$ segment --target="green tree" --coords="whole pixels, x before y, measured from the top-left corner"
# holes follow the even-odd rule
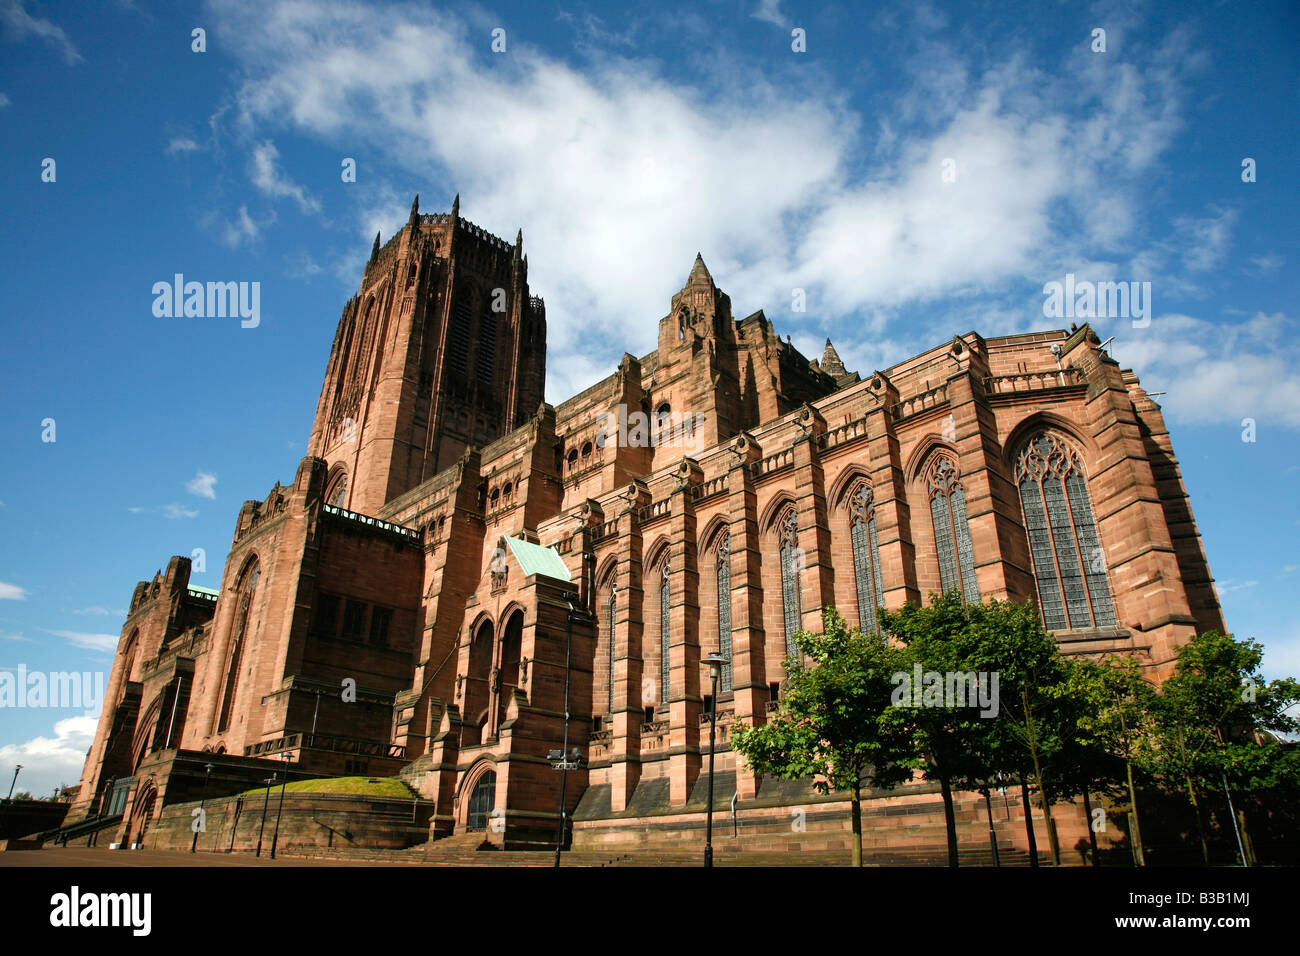
[[[1144,679],[1141,664],[1129,655],[1100,661],[1081,659],[1075,660],[1068,676],[1069,693],[1082,704],[1077,721],[1081,743],[1093,746],[1123,763],[1128,797],[1129,834],[1135,863],[1140,866],[1146,865],[1141,837],[1134,769],[1147,751],[1150,732],[1149,710],[1155,694],[1154,687]]]
[[[1204,862],[1208,863],[1210,856],[1201,797],[1208,790],[1220,790],[1231,766],[1236,777],[1244,769],[1279,754],[1279,750],[1259,748],[1257,741],[1273,734],[1295,732],[1300,726],[1287,712],[1300,698],[1300,685],[1290,678],[1265,683],[1260,671],[1264,648],[1256,642],[1210,631],[1197,636],[1180,647],[1174,671],[1161,685],[1152,710],[1155,739],[1150,758],[1153,769],[1186,794],[1194,813]],[[1262,780],[1272,776],[1265,765]],[[1288,760],[1278,764],[1285,770]]]
[[[909,778],[910,739],[889,716],[894,674],[901,669],[901,654],[882,637],[850,628],[834,609],[824,611],[822,635],[800,630],[794,640],[803,657],[786,659],[787,683],[777,711],[761,726],[735,724],[730,743],[755,772],[793,780],[814,777],[817,791],[848,793],[851,802],[854,866],[862,866],[861,793],[864,787],[891,789]]]
[[[950,677],[979,671],[979,644],[985,635],[983,605],[965,605],[956,592],[932,596],[928,608],[909,604],[895,612],[878,612],[883,629],[906,649],[903,658],[910,691],[890,717],[898,728],[910,733],[925,779],[939,782],[944,808],[949,866],[959,865],[953,790],[979,790],[987,786],[991,772],[990,764],[1006,745],[997,739],[998,727],[994,718],[981,718],[977,706],[951,706],[945,691]]]

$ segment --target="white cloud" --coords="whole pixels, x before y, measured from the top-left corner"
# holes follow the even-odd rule
[[[32,643],[32,639],[25,636],[20,633],[0,633],[0,639],[10,641],[17,642]]]
[[[225,223],[221,231],[221,238],[223,243],[232,248],[237,247],[246,240],[253,241],[259,238],[261,231],[261,226],[252,219],[247,210],[246,206],[240,205],[235,221]]]
[[[780,10],[780,0],[759,0],[758,7],[751,16],[756,19],[784,28],[786,25],[786,21]]]
[[[1111,350],[1121,364],[1135,369],[1145,388],[1169,393],[1158,400],[1175,419],[1186,422],[1239,424],[1245,418],[1255,419],[1259,435],[1271,427],[1300,428],[1300,379],[1294,372],[1300,364],[1300,343],[1295,320],[1281,313],[1257,313],[1253,318],[1239,323],[1215,322],[1180,314],[1157,315],[1146,329],[1132,329],[1124,319],[1112,329],[1104,322],[1093,323],[1103,337],[1115,332],[1118,338]]]
[[[533,292],[548,302],[548,399],[560,401],[609,373],[623,348],[640,355],[654,346],[655,326],[700,250],[740,316],[763,307],[784,334],[849,340],[842,353],[883,367],[952,333],[955,319],[988,335],[1043,326],[1041,304],[1011,290],[1073,273],[1157,281],[1162,292],[1207,278],[1228,252],[1238,212],[1226,208],[1164,224],[1144,220],[1152,175],[1184,121],[1184,75],[1200,66],[1185,31],[1175,30],[1153,48],[1119,22],[1111,40],[1131,58],[1097,57],[1082,42],[1053,74],[1018,56],[978,71],[969,52],[929,40],[913,63],[878,141],[861,135],[867,120],[814,80],[790,85],[731,58],[692,84],[669,79],[654,65],[606,55],[579,70],[516,39],[508,61],[485,66],[462,19],[412,6],[393,7],[382,20],[351,0],[314,4],[214,0],[212,8],[245,72],[233,113],[267,163],[255,176],[265,193],[299,197],[279,175],[267,131],[287,129],[332,147],[369,141],[424,194],[423,209],[446,209],[454,190],[462,194],[461,214],[507,240],[523,225]],[[376,183],[359,213],[367,242],[337,264],[341,278],[353,285],[376,227],[389,236],[405,222],[410,193]],[[1245,348],[1251,377],[1277,364],[1267,353]],[[787,311],[795,287],[807,290],[808,315]],[[1205,352],[1203,372],[1242,379]],[[1157,373],[1172,369],[1167,356],[1143,356]],[[1245,404],[1265,402],[1262,375]],[[1211,405],[1192,401],[1190,415],[1209,414]],[[955,163],[956,181],[941,178],[948,158]],[[758,12],[780,17],[779,4],[763,3]],[[438,198],[427,192],[430,180],[447,190]]]
[[[0,91],[0,109],[4,108],[10,105],[11,102],[10,97],[6,94]]]
[[[168,519],[193,518],[198,516],[199,511],[185,508],[177,503],[172,503],[163,506],[160,510],[164,517]]]
[[[211,499],[216,499],[215,488],[218,478],[212,473],[198,472],[194,478],[185,483],[185,488],[190,494],[201,497]]]
[[[49,20],[32,17],[25,9],[21,0],[0,0],[0,22],[4,25],[6,34],[14,41],[20,41],[29,36],[35,36],[47,42],[61,53],[66,63],[73,64],[83,60],[64,30]]]
[[[94,606],[82,609],[76,609],[72,610],[72,614],[83,615],[120,616],[125,616],[126,610],[115,610],[100,606]]]
[[[27,590],[17,585],[0,581],[0,600],[25,600],[28,594]]]
[[[271,141],[265,141],[254,146],[250,167],[250,178],[256,187],[267,195],[276,198],[293,198],[304,212],[319,212],[320,205],[318,201],[306,193],[305,189],[288,178],[278,167],[279,152]]]
[[[164,152],[169,155],[197,151],[200,147],[196,140],[188,136],[179,136],[171,138]]]
[[[91,633],[41,628],[46,632],[62,638],[78,648],[101,652],[115,652],[119,639],[119,635],[113,634]]]
[[[23,768],[18,780],[18,789],[28,791],[37,796],[46,796],[52,793],[55,787],[75,785],[79,782],[88,750],[93,742],[99,715],[87,714],[63,719],[54,723],[53,736],[38,736],[21,743],[0,746],[0,763],[9,766],[22,763]]]

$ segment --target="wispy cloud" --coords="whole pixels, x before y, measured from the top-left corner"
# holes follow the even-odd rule
[[[200,497],[211,499],[216,499],[215,488],[218,478],[213,474],[199,471],[194,478],[185,483],[185,488],[190,494]]]
[[[112,634],[78,632],[65,630],[47,629],[41,628],[46,632],[62,638],[77,647],[100,652],[111,652],[116,649],[120,635]]]
[[[320,208],[319,201],[309,195],[302,186],[292,181],[279,167],[279,151],[271,141],[265,141],[254,146],[250,167],[250,178],[256,187],[265,194],[273,198],[293,198],[304,212],[317,212]]]
[[[188,136],[179,136],[171,138],[165,150],[166,155],[172,155],[190,152],[198,151],[200,147],[196,140]]]
[[[163,506],[160,510],[164,517],[168,519],[195,518],[200,513],[196,510],[186,508],[176,503],[172,503]]]
[[[84,59],[75,47],[63,29],[49,20],[31,16],[26,10],[21,0],[0,0],[0,24],[3,24],[6,37],[14,41],[21,41],[31,35],[48,43],[61,53],[65,61],[70,64],[80,62]]]
[[[6,582],[0,581],[0,600],[25,600],[28,595],[27,590],[17,585]]]
[[[100,606],[93,606],[88,608],[78,609],[74,609],[71,613],[78,615],[120,616],[125,615],[126,610],[115,610]]]

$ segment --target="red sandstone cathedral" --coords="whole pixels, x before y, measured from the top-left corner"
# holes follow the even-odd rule
[[[986,339],[970,331],[866,377],[847,371],[829,341],[820,360],[804,357],[760,310],[738,320],[699,256],[658,326],[658,348],[641,358],[626,353],[610,376],[555,406],[545,402],[546,308],[530,291],[521,235],[511,244],[460,218],[458,196],[449,214],[420,215],[417,199],[405,228],[373,253],[333,338],[308,450],[292,481],[241,507],[218,591],[191,586],[186,556],[135,588],[71,821],[88,820],[126,844],[191,846],[191,820],[201,800],[212,815],[194,841],[203,851],[248,845],[259,808],[235,796],[269,778],[402,777],[418,795],[387,816],[381,800],[306,810],[292,829],[294,843],[402,846],[470,832],[509,848],[550,844],[559,824],[560,779],[548,755],[567,739],[582,765],[568,773],[566,808],[574,847],[679,840],[702,827],[711,681],[702,657],[722,652],[715,790],[720,810],[748,832],[789,839],[791,807],[806,810],[803,845],[830,845],[848,829],[847,805],[802,785],[756,777],[735,761],[727,742],[732,722],[763,722],[782,694],[783,662],[797,628],[819,629],[824,607],[872,629],[875,612],[955,588],[966,600],[1033,598],[1066,654],[1135,651],[1158,675],[1194,632],[1224,628],[1216,592],[1160,409],[1085,327]],[[887,843],[896,814],[938,799],[921,784],[876,797],[866,815],[869,843]]]

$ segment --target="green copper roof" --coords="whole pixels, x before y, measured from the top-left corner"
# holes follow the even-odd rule
[[[213,596],[219,596],[220,591],[210,588],[191,584],[187,587],[192,590],[212,595]]]
[[[560,556],[553,548],[545,547],[506,536],[505,541],[523,571],[525,577],[540,574],[567,582],[571,580],[570,572]]]

